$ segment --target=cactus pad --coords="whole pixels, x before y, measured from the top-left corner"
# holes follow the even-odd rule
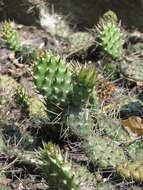
[[[106,13],[105,13],[102,20],[101,18],[97,27],[97,30],[99,37],[101,47],[114,59],[116,59],[120,58],[123,52],[123,39],[121,31],[120,33],[120,28],[117,22],[116,14],[111,11],[110,11]]]
[[[72,90],[71,77],[71,70],[68,65],[65,61],[60,59],[61,58],[54,55],[50,52],[43,52],[43,54],[39,56],[34,67],[34,78],[37,88],[42,94],[46,96],[47,100],[47,101],[51,101],[54,103],[66,104],[68,101],[68,96]]]
[[[41,152],[41,158],[44,164],[43,165],[43,170],[45,174],[48,181],[48,183],[51,189],[55,190],[59,189],[60,190],[79,190],[78,186],[75,184],[71,169],[71,164],[67,162],[67,160],[63,158],[59,148],[50,143],[44,145],[44,149]]]
[[[109,137],[120,143],[128,143],[131,139],[128,133],[124,129],[121,125],[120,121],[118,119],[112,118],[108,118],[104,116],[101,116],[97,118],[97,123],[98,121],[99,128],[102,132],[103,134],[103,132]]]
[[[126,60],[125,58],[122,62],[121,60],[120,67],[120,71],[123,75],[124,77],[130,81],[132,81],[138,83],[142,83],[143,86],[143,76],[142,71],[143,69],[142,58],[141,58],[137,56],[128,56],[130,57],[126,57]]]
[[[97,80],[97,73],[93,65],[89,65],[87,66],[82,66],[73,76],[73,104],[76,105],[82,104],[86,102],[90,96],[95,97],[97,97],[96,96],[93,91],[94,91],[94,87]],[[98,100],[93,100],[96,101]]]
[[[137,182],[143,182],[143,161],[138,161],[136,160],[130,163],[126,163],[118,166],[117,169],[117,173],[123,177],[127,179],[132,179]]]
[[[125,162],[126,161],[126,157],[122,148],[120,147],[113,141],[109,138],[107,138],[103,136],[93,136],[89,135],[87,139],[84,143],[85,151],[90,160],[96,165],[97,165],[102,168],[115,167],[121,163]]]
[[[94,122],[91,117],[91,113],[89,109],[81,109],[81,110],[79,109],[71,108],[69,112],[70,112],[68,118],[67,122],[71,129],[71,131],[79,137],[84,138],[82,139],[86,139],[86,137],[90,134],[91,134],[92,131],[94,126]]]
[[[14,50],[14,51],[18,50],[19,46],[19,38],[18,33],[15,29],[10,22],[6,21],[5,20],[2,24],[2,30],[3,38],[10,49]]]

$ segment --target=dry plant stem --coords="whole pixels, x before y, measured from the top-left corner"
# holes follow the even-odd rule
[[[126,146],[126,147],[134,143],[143,139],[143,137],[142,136],[138,136],[140,137],[135,137],[137,138],[133,139],[124,145]]]
[[[9,169],[17,162],[19,158],[18,157],[16,158],[10,163],[6,166],[1,168],[0,169],[0,173],[2,170],[2,172]]]

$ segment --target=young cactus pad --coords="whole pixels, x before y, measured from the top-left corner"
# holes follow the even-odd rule
[[[93,93],[98,74],[93,65],[90,65],[86,66],[82,66],[73,76],[73,104],[76,105],[82,104],[86,102],[90,96],[96,95]]]
[[[111,11],[107,11],[109,12],[105,13],[102,19],[101,18],[97,27],[96,27],[98,34],[101,47],[114,59],[119,59],[121,56],[123,52],[123,39],[121,31],[120,33],[120,28],[117,22],[117,18],[115,13]]]
[[[37,88],[42,94],[46,96],[47,100],[48,101],[52,101],[53,103],[66,104],[68,103],[68,97],[70,93],[72,90],[71,78],[72,72],[71,74],[71,69],[67,63],[63,60],[59,58],[60,57],[54,55],[50,52],[43,52],[43,54],[38,57],[34,68],[34,78]]]
[[[4,21],[2,24],[2,32],[3,38],[10,49],[15,50],[13,51],[17,51],[19,48],[19,37],[18,32],[17,32],[12,24],[13,23],[7,22],[9,21]]]
[[[59,148],[55,146],[51,143],[49,142],[48,144],[44,144],[44,148],[45,149],[41,150],[41,159],[44,164],[43,165],[43,172],[45,173],[45,177],[48,181],[48,186],[49,184],[50,189],[55,190],[79,190],[79,188],[75,183],[72,171],[71,164],[65,159],[63,157],[61,153]]]

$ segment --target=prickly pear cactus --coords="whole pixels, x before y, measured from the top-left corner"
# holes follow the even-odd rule
[[[127,152],[129,156],[132,160],[143,160],[143,140],[138,140],[140,141],[136,141],[131,144],[127,147]]]
[[[96,188],[98,190],[116,190],[116,186],[109,182],[101,182],[103,183],[99,183]]]
[[[46,108],[43,102],[39,100],[37,96],[35,95],[29,95],[27,91],[16,81],[11,77],[6,75],[2,75],[1,77],[0,75],[0,87],[4,92],[5,96],[2,97],[1,102],[1,103],[3,107],[7,106],[7,105],[9,101],[10,97],[14,100],[16,98],[18,102],[20,100],[19,104],[24,104],[22,105],[26,108],[25,111],[27,111],[29,116],[32,120],[33,117],[34,119],[38,118],[41,120],[48,121],[49,119],[49,117],[46,111]]]
[[[101,132],[105,134],[109,137],[120,143],[125,143],[125,144],[129,142],[131,139],[128,133],[124,129],[121,125],[120,121],[116,119],[112,118],[107,118],[104,116],[99,116],[97,119],[97,120],[99,126],[99,130],[100,128]]]
[[[32,96],[29,95],[25,88],[24,88],[19,85],[17,88],[17,94],[24,107],[27,111],[30,118],[30,119],[34,119],[35,121],[39,121],[37,120],[42,119],[44,121],[49,121],[49,119],[50,119],[46,110],[46,105],[45,107],[44,102],[40,101],[37,96],[34,95]],[[39,113],[40,111],[40,115]]]
[[[68,119],[68,124],[70,127],[73,133],[79,137],[81,137],[83,141],[83,148],[85,153],[92,162],[102,168],[113,167],[117,166],[120,163],[124,163],[122,162],[126,161],[126,157],[122,148],[117,145],[113,140],[107,137],[103,136],[95,136],[93,131],[94,129],[94,121],[91,117],[91,111],[87,109],[83,109],[76,112],[75,110],[71,111],[70,112]]]
[[[98,24],[96,29],[97,29],[99,39],[101,47],[110,55],[111,55],[113,59],[118,59],[122,56],[123,50],[123,37],[121,31],[120,33],[120,28],[118,24],[116,14],[114,12],[110,11],[106,12],[108,13],[105,13],[102,19],[100,19],[99,24]]]
[[[51,143],[49,143],[46,145],[45,143],[44,148],[41,152],[42,159],[43,163],[43,170],[46,176],[44,177],[48,180],[48,184],[50,188],[50,189],[57,190],[79,190],[79,188],[77,184],[76,186],[74,179],[71,169],[71,164],[68,163],[66,159],[63,158],[61,153],[60,150]]]
[[[102,136],[97,136],[89,135],[85,141],[84,142],[84,146],[85,152],[90,160],[96,165],[97,165],[102,168],[104,168],[113,167],[114,168],[121,163],[125,162],[126,161],[126,157],[122,148],[117,145],[112,139]]]
[[[34,69],[34,80],[38,90],[44,95],[46,96],[47,100],[47,101],[51,101],[53,103],[63,104],[67,104],[68,102],[68,97],[72,90],[71,77],[72,74],[69,66],[65,61],[60,59],[60,57],[54,55],[50,52],[43,52],[43,55],[40,55],[37,60]]]
[[[82,186],[84,189],[85,187],[89,188],[90,186],[94,187],[92,186],[96,186],[96,178],[93,173],[90,172],[85,166],[81,166],[76,164],[73,164],[72,167],[72,171],[74,175],[74,177],[76,184],[78,184],[82,190]]]
[[[131,179],[137,182],[143,182],[143,161],[140,161],[136,160],[134,161],[129,163],[129,162],[122,164],[117,167],[117,173],[123,177],[127,179]]]
[[[73,97],[72,103],[75,105],[83,104],[84,103],[89,99],[93,104],[97,104],[97,97],[95,93],[96,93],[94,89],[97,79],[97,73],[94,67],[95,66],[90,65],[88,66],[82,66],[73,76]]]
[[[17,32],[12,24],[13,23],[7,22],[9,21],[4,21],[2,24],[2,32],[3,38],[8,46],[10,48],[15,51],[19,49],[19,39],[18,32]]]
[[[73,51],[72,50],[74,51],[79,49],[80,48],[85,47],[89,44],[92,44],[94,40],[94,39],[90,33],[86,32],[78,32],[71,34],[68,38],[68,39],[71,45],[71,49],[69,50]]]
[[[131,116],[142,116],[143,110],[143,102],[140,100],[134,97],[129,96],[123,99],[119,102],[120,106],[120,115],[122,119],[127,118]]]
[[[88,109],[81,109],[73,108],[74,107],[70,108],[69,112],[69,116],[67,118],[67,124],[71,129],[72,132],[79,137],[83,138],[81,139],[86,139],[93,130],[94,124],[93,118],[92,120],[91,115],[91,111]]]
[[[138,42],[134,44],[129,43],[128,47],[127,48],[127,52],[129,55],[135,53],[139,53],[142,57],[143,53],[143,43],[142,42]]]
[[[133,81],[139,84],[140,82],[140,85],[143,85],[143,79],[142,68],[143,70],[142,58],[138,56],[130,56],[128,57],[127,57],[123,60],[120,62],[120,71],[125,78],[130,81]]]

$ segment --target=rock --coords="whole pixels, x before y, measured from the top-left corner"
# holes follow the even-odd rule
[[[143,0],[137,0],[139,1],[133,0],[117,0],[119,1],[111,0],[89,0],[91,1],[84,0],[71,0],[47,0],[47,2],[53,4],[55,8],[55,10],[66,15],[70,15],[73,20],[74,20],[74,24],[76,24],[80,27],[91,27],[95,24],[96,24],[100,16],[102,16],[106,11],[110,9],[116,12],[118,17],[122,20],[122,24],[124,25],[124,24],[129,28],[135,27],[142,31],[143,31],[143,24],[142,20],[143,16]]]
[[[31,0],[0,0],[0,21],[6,19],[14,20],[22,24],[29,25],[36,25],[38,22],[38,0],[35,1],[35,2]]]
[[[93,27],[98,21],[99,17],[101,17],[106,11],[110,9],[116,12],[118,17],[122,20],[122,24],[126,26],[131,29],[132,28],[136,28],[140,30],[141,31],[143,31],[143,24],[142,20],[143,16],[143,0],[137,0],[139,1],[133,0],[117,0],[119,1],[111,0],[92,0],[88,1],[84,0],[71,0],[17,0],[0,0],[0,20],[6,19],[8,18],[13,19],[22,24],[29,25],[34,25],[38,23],[40,19],[39,17],[39,13],[40,11],[39,7],[43,5],[43,3],[45,4],[47,8],[53,7],[54,4],[54,12],[62,14],[66,16],[69,15],[73,21],[73,25],[77,25],[77,26],[82,28],[89,27]],[[51,12],[53,12],[52,9]]]

